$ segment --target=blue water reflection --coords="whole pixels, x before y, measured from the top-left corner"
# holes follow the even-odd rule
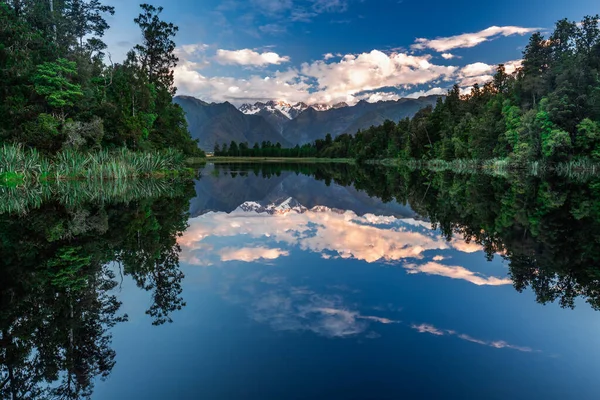
[[[113,328],[113,347],[119,356],[109,380],[97,383],[94,399],[149,399],[291,399],[325,398],[362,399],[435,398],[531,399],[597,398],[600,388],[596,375],[600,364],[600,320],[593,310],[581,301],[575,310],[562,310],[557,304],[539,305],[530,291],[519,293],[513,288],[506,264],[499,255],[487,262],[482,247],[455,237],[449,242],[408,207],[355,194],[356,190],[334,184],[327,186],[306,176],[286,173],[271,179],[251,175],[227,182],[231,176],[218,176],[208,170],[196,184],[197,198],[191,201],[192,214],[187,231],[178,239],[186,306],[173,317],[174,323],[150,328],[151,321],[144,313],[151,299],[126,278],[117,293],[130,320]],[[235,193],[228,190],[234,183],[240,188],[259,188]],[[238,205],[225,204],[238,197]]]

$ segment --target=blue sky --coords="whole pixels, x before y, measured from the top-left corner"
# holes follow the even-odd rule
[[[328,102],[344,101],[352,103],[364,98],[369,101],[444,92],[456,82],[466,89],[476,82],[482,83],[489,79],[496,64],[506,62],[510,70],[518,65],[522,50],[531,32],[538,30],[549,32],[557,20],[565,17],[577,21],[584,15],[600,12],[597,0],[573,0],[566,3],[561,0],[506,0],[502,2],[487,2],[467,0],[444,1],[388,0],[174,0],[149,2],[164,7],[163,18],[178,25],[181,29],[176,39],[180,64],[176,70],[176,83],[180,94],[193,95],[208,101],[229,101],[235,104],[272,99],[289,101]],[[139,38],[139,33],[132,21],[138,13],[139,0],[109,0],[105,2],[115,6],[116,14],[108,20],[112,27],[106,38],[113,60],[118,62]]]

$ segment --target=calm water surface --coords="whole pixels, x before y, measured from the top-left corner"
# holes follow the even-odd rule
[[[6,398],[181,399],[393,399],[408,398],[563,399],[597,399],[600,395],[600,299],[598,183],[592,179],[579,180],[451,175],[336,166],[207,166],[193,184],[178,184],[178,190],[160,186],[108,199],[64,193],[27,206],[27,211],[1,213],[2,295],[2,395]]]

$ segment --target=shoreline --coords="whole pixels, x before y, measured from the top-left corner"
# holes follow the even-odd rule
[[[313,157],[309,158],[295,157],[232,157],[211,156],[204,158],[190,158],[186,160],[186,164],[191,165],[195,165],[209,163],[249,163],[253,162],[262,163],[276,163],[280,162],[291,163],[337,163],[354,164],[356,160],[348,158],[317,158]]]

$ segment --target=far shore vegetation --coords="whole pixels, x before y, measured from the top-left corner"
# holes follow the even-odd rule
[[[277,162],[300,163],[355,163],[354,158],[330,158],[308,157],[296,157],[274,156],[252,156],[248,157],[236,156],[211,156],[204,158],[196,158],[188,159],[188,163],[204,163],[208,162],[219,163],[234,163],[257,162]]]

